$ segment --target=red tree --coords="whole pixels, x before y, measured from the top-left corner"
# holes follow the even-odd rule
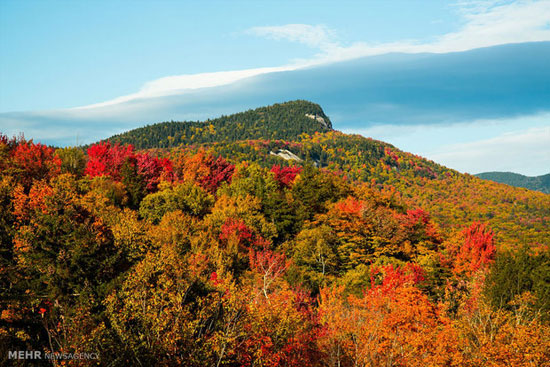
[[[426,240],[436,243],[440,243],[441,239],[436,228],[431,221],[428,213],[422,209],[418,208],[413,210],[407,210],[406,215],[401,215],[400,220],[409,237],[417,241]]]
[[[163,174],[166,176],[172,172],[172,166],[170,161],[166,158],[161,159],[152,156],[146,153],[141,153],[136,155],[137,167],[137,172],[145,179],[146,187],[149,192],[156,191],[159,182]]]
[[[13,151],[13,160],[15,168],[19,170],[18,174],[24,187],[29,188],[34,180],[48,179],[56,175],[60,172],[61,160],[55,154],[54,149],[39,143],[35,145],[31,140],[27,142],[24,141],[19,143]]]
[[[409,263],[402,267],[396,267],[392,264],[380,267],[376,267],[371,270],[371,288],[369,289],[369,293],[374,293],[379,292],[383,294],[387,294],[399,287],[406,285],[413,285],[421,283],[425,280],[425,271],[418,265],[413,263]]]
[[[231,182],[231,181],[235,166],[231,164],[221,157],[215,158],[211,155],[209,155],[205,162],[209,169],[209,174],[199,179],[199,184],[205,189],[212,193],[215,193],[220,185],[224,182]]]
[[[134,149],[132,145],[123,146],[116,144],[111,146],[110,142],[100,142],[102,143],[92,145],[87,151],[88,155],[88,160],[85,173],[91,177],[107,175],[118,181],[121,180],[121,170],[124,162],[128,161],[135,162],[138,174],[143,177],[146,187],[149,192],[156,190],[161,177],[164,176],[171,179],[172,166],[171,162],[165,158],[161,159],[154,157],[147,153],[135,153]]]
[[[290,187],[293,182],[296,176],[301,172],[302,168],[300,167],[284,167],[282,168],[278,165],[274,165],[271,169],[275,176],[276,181],[278,182],[281,187]]]
[[[231,181],[235,167],[220,156],[216,158],[211,154],[203,150],[199,150],[196,154],[190,155],[180,155],[175,157],[173,161],[174,175],[177,180],[182,181],[193,181],[211,193],[214,194],[222,183]]]
[[[129,158],[134,157],[134,149],[132,145],[122,146],[118,144],[112,145],[108,142],[100,142],[102,143],[92,145],[87,151],[88,156],[88,160],[85,172],[88,175],[93,177],[107,175],[116,180],[121,180],[120,173],[123,163]]]
[[[463,244],[456,252],[455,258],[454,273],[461,274],[471,275],[488,264],[494,259],[496,252],[496,248],[494,244],[494,236],[492,230],[486,224],[478,222],[474,222],[471,226],[465,229],[462,233],[464,240]]]

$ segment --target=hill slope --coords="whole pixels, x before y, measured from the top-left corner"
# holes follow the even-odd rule
[[[487,222],[494,230],[499,244],[506,247],[549,245],[550,199],[548,195],[484,180],[474,176],[463,174],[416,155],[401,151],[390,144],[357,135],[351,135],[331,130],[330,121],[319,105],[300,100],[256,109],[204,122],[175,122],[155,124],[112,137],[109,141],[130,144],[142,149],[160,150],[158,154],[172,156],[182,151],[193,154],[200,150],[205,149],[235,164],[245,161],[254,162],[268,169],[274,165],[304,165],[308,161],[316,166],[342,175],[353,181],[368,183],[374,190],[386,192],[396,200],[406,202],[409,207],[419,207],[427,210],[443,229],[453,231],[475,221]],[[327,126],[307,116],[306,113],[322,117],[327,122]],[[288,152],[299,159],[289,160]]]
[[[532,177],[526,176],[520,174],[509,172],[486,172],[484,173],[474,175],[485,180],[490,180],[496,182],[518,187],[526,188],[531,190],[540,191],[546,193],[550,193],[550,174]]]
[[[306,101],[298,100],[265,107],[201,122],[165,122],[147,126],[129,131],[109,138],[108,141],[124,144],[133,144],[137,149],[177,147],[175,146],[217,142],[230,142],[253,139],[295,139],[304,133],[310,134],[319,131],[328,131],[332,130],[332,124],[319,105]]]
[[[335,172],[355,182],[367,182],[374,190],[384,192],[395,201],[405,201],[410,208],[422,208],[428,211],[442,228],[451,231],[476,221],[487,222],[494,231],[499,244],[506,247],[550,245],[550,196],[542,193],[485,180],[453,170],[416,155],[402,151],[386,143],[357,135],[350,135],[335,131],[304,136],[299,141],[271,140],[252,140],[244,142],[224,143],[215,143],[202,147],[185,147],[186,152],[193,153],[200,149],[206,148],[216,155],[220,155],[235,164],[244,161],[255,162],[263,166],[305,164],[274,156],[271,152],[287,150],[305,161],[309,160],[329,172]]]

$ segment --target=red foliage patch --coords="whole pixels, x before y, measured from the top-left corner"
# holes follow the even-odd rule
[[[436,243],[440,243],[441,239],[439,234],[436,228],[431,221],[430,216],[427,212],[420,208],[416,209],[407,211],[406,215],[400,215],[399,219],[402,225],[410,235],[415,234],[418,240],[428,240]]]
[[[278,165],[274,165],[271,169],[275,176],[275,180],[278,182],[281,187],[290,187],[294,181],[297,175],[301,172],[302,168],[300,167],[284,167],[282,168]]]
[[[496,248],[494,244],[494,236],[492,231],[486,224],[478,222],[474,222],[471,226],[465,229],[462,233],[464,237],[464,243],[457,252],[456,257],[454,271],[456,273],[463,273],[470,275],[493,261],[496,253]]]
[[[380,292],[384,294],[391,292],[397,288],[407,284],[414,285],[421,283],[425,280],[425,271],[418,265],[413,263],[409,263],[402,267],[396,267],[392,264],[380,267],[376,267],[371,270],[371,287],[368,292]]]
[[[135,153],[134,149],[132,145],[122,146],[117,144],[112,145],[108,142],[101,142],[101,143],[93,145],[87,150],[88,156],[88,160],[85,173],[91,177],[102,176],[109,176],[116,180],[121,180],[121,169],[125,161],[130,161],[135,162],[137,169],[137,173],[143,177],[148,191],[151,192],[156,190],[161,178],[163,175],[170,180],[172,173],[172,163],[166,158],[161,159],[152,156],[147,153]]]
[[[205,162],[209,169],[209,174],[199,179],[199,183],[203,188],[212,193],[215,193],[220,185],[224,182],[231,182],[235,166],[226,161],[225,159],[220,156],[215,158],[209,154]]]
[[[219,238],[223,241],[236,240],[241,251],[246,251],[252,247],[262,248],[267,245],[267,241],[257,234],[242,221],[230,218],[222,225]]]
[[[35,144],[31,141],[19,143],[13,151],[14,166],[20,170],[21,181],[25,187],[29,188],[33,180],[48,179],[60,173],[61,160],[55,154],[54,149],[39,143]]]
[[[134,157],[134,149],[132,145],[124,146],[120,146],[119,144],[111,145],[110,142],[100,142],[102,143],[92,145],[87,151],[88,156],[88,160],[85,172],[88,175],[92,177],[108,175],[109,176],[116,180],[121,180],[120,173],[123,163],[129,158]]]

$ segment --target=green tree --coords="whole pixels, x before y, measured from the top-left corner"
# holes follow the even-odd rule
[[[68,147],[56,149],[55,153],[61,160],[61,172],[66,173],[70,173],[80,177],[83,175],[86,164],[86,157],[83,150],[79,148],[75,147]]]
[[[291,190],[293,197],[301,203],[301,207],[298,215],[304,220],[312,219],[315,214],[319,213],[323,213],[327,211],[326,202],[334,202],[347,195],[350,190],[348,186],[342,179],[335,175],[328,173],[324,173],[309,164],[307,164],[297,178],[295,183]]]
[[[527,247],[523,247],[515,251],[506,251],[499,254],[491,268],[486,280],[484,292],[488,298],[493,307],[511,309],[516,307],[510,303],[517,297],[527,292],[531,293],[535,298],[535,302],[532,306],[532,310],[536,312],[540,312],[547,320],[550,319],[550,253],[548,250],[536,252]]]
[[[147,195],[140,204],[139,212],[142,217],[155,224],[159,223],[162,218],[166,213],[179,210],[197,217],[202,217],[209,212],[214,202],[214,198],[202,188],[191,182],[184,182],[173,187],[168,187],[156,193]]]

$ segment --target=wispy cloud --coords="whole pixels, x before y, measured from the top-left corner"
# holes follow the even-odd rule
[[[550,0],[545,0],[493,1],[467,1],[458,3],[457,7],[465,22],[461,30],[442,36],[434,46],[443,50],[454,50],[459,51],[474,48],[510,43],[545,41],[550,40]]]
[[[254,27],[246,31],[257,36],[264,37],[276,40],[285,40],[294,42],[298,42],[313,48],[317,48],[327,52],[339,46],[335,35],[335,31],[324,25],[294,24],[286,24],[288,25],[276,26],[268,26]]]
[[[335,36],[335,31],[323,25],[292,24],[277,26],[252,27],[246,32],[272,39],[298,42],[319,49],[320,53],[310,60],[302,60],[303,65],[307,65],[347,60],[361,57],[370,56],[393,52],[412,53],[428,52],[439,53],[462,51],[478,48],[513,43],[544,41],[550,40],[550,0],[523,0],[514,2],[508,1],[463,1],[455,4],[463,22],[461,28],[454,32],[448,33],[428,42],[420,40],[408,40],[374,45],[363,42],[357,42],[347,45],[338,42]]]

